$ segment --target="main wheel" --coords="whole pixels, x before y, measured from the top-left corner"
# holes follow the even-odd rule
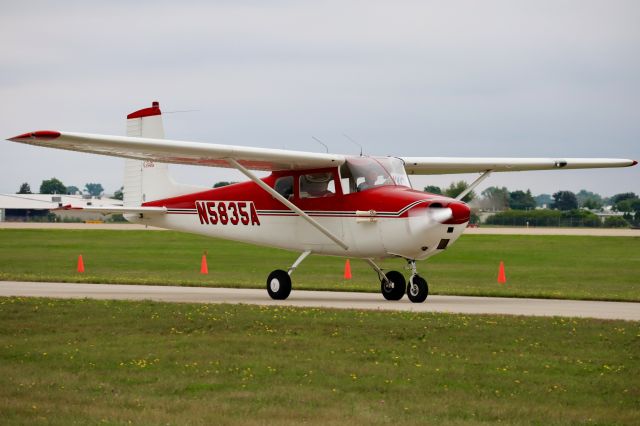
[[[411,277],[409,284],[407,287],[407,295],[411,302],[416,303],[422,303],[427,299],[429,291],[427,281],[423,278],[416,274]]]
[[[406,283],[405,279],[402,274],[396,271],[390,271],[385,274],[388,281],[383,280],[381,283],[381,292],[386,300],[392,300],[396,301],[401,299],[405,293],[406,287]]]
[[[286,271],[280,270],[275,270],[267,277],[267,290],[271,298],[277,300],[285,300],[290,295],[292,287],[290,275]]]

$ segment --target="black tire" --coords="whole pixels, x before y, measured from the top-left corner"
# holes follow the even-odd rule
[[[401,299],[405,293],[406,287],[406,282],[404,276],[400,272],[394,271],[390,271],[385,274],[389,282],[383,280],[381,283],[381,292],[385,299],[390,300],[396,301]]]
[[[414,275],[410,280],[410,282],[407,288],[407,295],[410,301],[414,303],[422,303],[427,299],[429,291],[427,281],[423,278],[418,275]]]
[[[290,295],[292,287],[290,275],[286,271],[280,270],[275,270],[268,276],[267,283],[267,290],[271,298],[277,300],[285,300]]]

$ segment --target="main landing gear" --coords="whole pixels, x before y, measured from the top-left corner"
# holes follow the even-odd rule
[[[275,300],[284,300],[290,295],[292,287],[291,279],[289,275],[286,271],[280,270],[275,270],[267,277],[267,290],[270,297]]]
[[[275,300],[283,300],[287,299],[291,292],[292,288],[291,275],[299,265],[312,251],[304,251],[298,258],[291,267],[287,271],[281,270],[275,270],[268,276],[266,285],[269,296]]]
[[[414,303],[422,303],[427,299],[429,291],[427,281],[417,274],[416,264],[415,260],[408,260],[408,265],[411,270],[408,284],[401,272],[395,271],[390,271],[385,273],[370,259],[365,259],[378,274],[381,284],[381,293],[386,300],[397,301],[401,299],[406,293],[410,301]],[[304,251],[290,268],[286,271],[278,269],[270,273],[267,279],[266,285],[269,296],[275,300],[286,300],[291,293],[292,287],[291,275],[299,265],[312,251]]]
[[[429,291],[427,281],[417,274],[417,270],[415,260],[408,260],[409,266],[412,272],[409,281],[408,286],[403,275],[397,271],[390,271],[385,274],[370,258],[366,260],[378,274],[381,284],[381,293],[386,300],[396,301],[401,299],[406,291],[409,300],[414,303],[422,303],[427,299]]]

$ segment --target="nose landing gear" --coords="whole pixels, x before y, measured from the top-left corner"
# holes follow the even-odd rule
[[[409,285],[407,289],[407,295],[410,301],[414,303],[422,303],[427,299],[429,291],[427,281],[418,274],[415,260],[408,260],[408,265],[411,270],[411,276],[409,280]]]
[[[407,295],[410,301],[414,303],[422,303],[427,299],[429,290],[428,289],[428,285],[426,280],[418,275],[415,274],[410,277],[410,282],[407,288]]]

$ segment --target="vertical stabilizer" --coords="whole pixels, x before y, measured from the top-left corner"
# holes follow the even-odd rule
[[[206,189],[202,188],[176,184],[170,176],[167,164],[150,161],[131,160],[127,159],[125,163],[124,190],[124,207],[130,207],[139,206],[145,202],[166,198]],[[164,132],[160,107],[158,102],[153,102],[151,107],[135,111],[127,116],[127,136],[160,139],[164,139]]]

